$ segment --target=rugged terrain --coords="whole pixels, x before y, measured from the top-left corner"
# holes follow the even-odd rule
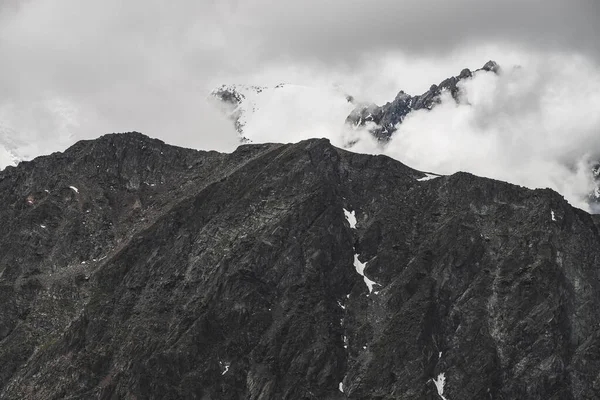
[[[463,173],[440,177],[419,172],[387,157],[355,154],[335,148],[326,140],[310,140],[291,145],[273,144],[242,145],[232,155],[176,148],[136,133],[108,135],[0,172],[0,249],[0,399],[451,399],[595,399],[600,394],[600,237],[591,215],[573,207],[552,190],[532,190]]]

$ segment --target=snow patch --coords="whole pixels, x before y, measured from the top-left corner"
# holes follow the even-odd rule
[[[340,382],[338,387],[339,391],[343,393],[344,392],[343,387],[343,382]]]
[[[440,373],[436,379],[432,379],[436,387],[439,396],[444,400],[449,400],[442,394],[444,393],[445,379],[445,373]]]
[[[367,262],[364,263],[360,262],[359,257],[358,259],[358,254],[355,254],[354,257],[354,265],[356,269],[357,272],[362,276],[364,276],[364,270],[366,266]]]
[[[368,288],[370,294],[373,290],[373,286],[378,283],[371,280],[367,277],[365,276],[364,272],[367,262],[364,263],[360,262],[358,254],[354,254],[354,265],[357,272],[358,273],[363,277],[364,281]]]
[[[228,362],[223,362],[219,361],[219,365],[220,364],[222,368],[223,366],[223,371],[221,375],[225,375],[229,370],[230,366],[230,363]]]
[[[419,181],[426,181],[441,177],[438,175],[437,175],[426,173],[426,177],[420,178],[416,180]]]
[[[356,229],[356,224],[357,222],[355,214],[355,211],[349,211],[344,208],[343,210],[345,215],[346,220],[349,222],[350,226],[352,229]]]
[[[42,225],[44,224],[40,225],[40,226],[42,229],[46,229],[46,225]]]
[[[556,219],[555,214],[553,210],[551,210],[551,217],[552,221],[556,221]]]
[[[80,193],[79,192],[78,188],[77,188],[73,186],[68,187],[76,193]]]

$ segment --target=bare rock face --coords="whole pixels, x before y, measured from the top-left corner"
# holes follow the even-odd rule
[[[43,157],[0,172],[0,249],[0,399],[412,399],[594,399],[600,392],[600,247],[598,229],[590,215],[572,207],[554,191],[528,189],[463,173],[441,178],[417,171],[387,157],[355,154],[335,148],[327,140],[311,140],[293,144],[244,145],[230,155],[176,148],[134,132],[78,143],[64,153]]]
[[[398,94],[394,100],[380,107],[374,104],[364,104],[357,106],[347,118],[345,123],[355,127],[368,126],[371,133],[379,140],[384,142],[388,141],[393,134],[397,129],[397,125],[401,123],[407,115],[413,111],[424,109],[430,110],[441,102],[441,93],[448,92],[457,102],[459,97],[460,92],[459,81],[472,78],[472,72],[468,69],[463,69],[459,75],[447,79],[443,81],[438,85],[432,85],[428,91],[420,95],[413,96],[406,94],[402,89]],[[480,70],[488,72],[497,73],[500,69],[499,65],[493,61],[489,61]]]

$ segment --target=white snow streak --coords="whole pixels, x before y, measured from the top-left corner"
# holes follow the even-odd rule
[[[358,254],[355,254],[354,257],[354,265],[355,267],[357,272],[362,276],[364,276],[364,270],[366,266],[367,263],[366,262],[364,263],[360,262],[359,257],[358,259]]]
[[[551,215],[552,221],[556,221],[556,219],[555,214],[553,210],[551,210]]]
[[[426,173],[426,177],[420,178],[416,180],[419,181],[427,181],[433,179],[438,178],[441,176],[437,175]]]
[[[437,378],[436,380],[432,379],[436,387],[439,396],[444,400],[448,400],[447,398],[443,396],[444,391],[445,379],[445,375],[444,373],[440,373]]]
[[[229,371],[230,363],[227,362],[225,363],[220,362],[221,365],[224,366],[224,372],[223,370],[222,375],[224,375]]]
[[[344,392],[343,389],[343,382],[340,382],[338,387],[340,392],[344,393],[342,392]]]
[[[349,211],[344,208],[343,210],[345,215],[346,220],[349,222],[350,226],[352,229],[356,229],[356,224],[357,222],[355,214],[355,211]]]
[[[358,254],[354,254],[354,265],[356,269],[356,270],[364,279],[364,281],[368,288],[370,294],[373,290],[373,287],[376,283],[365,276],[364,271],[365,268],[367,263],[366,262],[364,263],[360,262],[359,257],[358,259]]]
[[[77,188],[73,186],[68,187],[76,193],[80,193],[79,192],[78,188]]]

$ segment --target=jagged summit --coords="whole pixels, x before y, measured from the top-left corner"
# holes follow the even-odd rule
[[[393,101],[386,104],[380,107],[374,104],[363,104],[356,107],[349,115],[346,119],[346,123],[354,127],[366,126],[373,135],[378,139],[382,141],[387,141],[397,129],[397,124],[401,123],[408,114],[413,111],[423,109],[431,109],[441,101],[440,97],[442,93],[447,92],[457,101],[461,90],[457,84],[463,80],[472,78],[473,74],[467,67],[456,76],[447,79],[438,84],[433,84],[427,92],[417,96],[412,96],[401,90]],[[499,65],[493,61],[489,61],[483,67],[475,71],[482,71],[498,73],[500,69]]]
[[[488,61],[481,69],[489,72],[493,72],[495,73],[499,72],[500,68],[499,64],[492,60]]]

